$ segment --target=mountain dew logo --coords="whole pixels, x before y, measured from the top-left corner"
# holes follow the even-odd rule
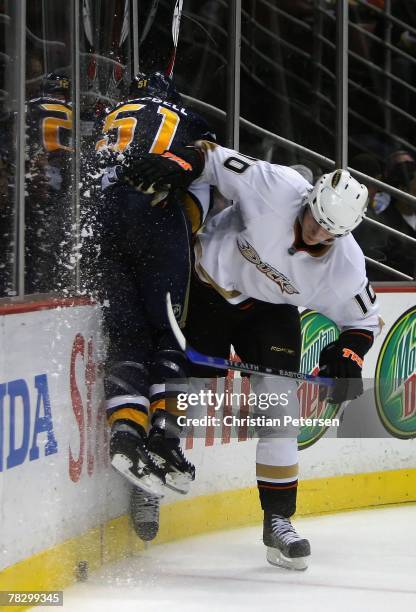
[[[384,341],[377,361],[375,379],[375,397],[378,413],[383,424],[387,431],[396,437],[404,439],[416,437],[416,305],[404,313],[393,325]]]
[[[339,337],[339,329],[331,320],[315,311],[306,309],[301,315],[302,347],[300,372],[308,374],[317,374],[319,370],[319,356],[322,348]],[[300,416],[307,418],[334,418],[337,412],[338,405],[330,404],[319,400],[319,386],[304,382],[299,385],[298,396],[300,407]],[[301,450],[313,444],[325,433],[327,427],[313,426],[305,426],[300,428],[298,439],[298,445]]]

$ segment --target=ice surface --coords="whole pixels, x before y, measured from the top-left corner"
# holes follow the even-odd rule
[[[311,540],[312,554],[309,568],[304,572],[294,572],[267,565],[260,526],[217,533],[152,547],[132,558],[110,565],[91,575],[88,582],[75,585],[64,592],[64,611],[91,612],[128,612],[133,611],[154,612],[260,611],[305,612],[407,612],[416,611],[416,504],[351,512],[295,520],[299,532]]]

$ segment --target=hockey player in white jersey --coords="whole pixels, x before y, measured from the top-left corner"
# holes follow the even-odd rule
[[[198,235],[195,247],[195,273],[190,293],[188,317],[185,334],[191,345],[200,352],[228,358],[231,343],[243,361],[281,369],[299,370],[301,338],[298,306],[315,309],[333,320],[342,329],[339,339],[324,347],[319,358],[320,375],[336,379],[330,398],[337,403],[359,396],[363,391],[362,374],[363,359],[380,327],[376,297],[367,279],[363,253],[350,232],[363,220],[367,202],[367,190],[346,171],[340,170],[324,175],[314,187],[293,169],[256,160],[206,141],[180,150],[181,161],[153,155],[144,156],[137,164],[131,179],[142,188],[163,189],[168,185],[185,186],[192,180],[215,185],[224,197],[233,201],[233,205],[212,218]],[[309,542],[297,534],[290,521],[296,507],[298,468],[296,435],[274,438],[260,433],[257,449],[257,482],[264,518],[263,538],[269,562],[294,569],[305,569],[310,551]],[[194,365],[191,370],[192,376],[212,376],[213,369]],[[252,382],[258,391],[267,384],[267,378]]]

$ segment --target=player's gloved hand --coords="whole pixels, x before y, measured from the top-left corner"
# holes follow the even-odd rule
[[[357,398],[363,393],[362,370],[364,356],[371,347],[373,343],[373,333],[366,330],[353,329],[342,332],[337,341],[332,342],[322,349],[319,361],[319,376],[334,378],[336,384],[332,387],[320,387],[320,400],[327,399],[334,403],[339,403]]]
[[[178,147],[169,151],[165,151],[162,155],[150,154],[146,154],[137,160],[133,160],[123,168],[123,180],[134,186],[143,192],[148,193],[169,189],[182,188],[186,189],[192,181],[196,179],[201,173],[204,167],[204,156],[201,150],[192,146],[187,147]]]

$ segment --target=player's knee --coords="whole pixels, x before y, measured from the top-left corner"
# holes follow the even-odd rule
[[[183,379],[188,377],[189,373],[188,362],[186,356],[180,351],[168,349],[157,351],[151,365],[151,381],[155,383],[172,379]]]
[[[157,352],[151,366],[151,385],[150,389],[151,413],[160,410],[165,410],[173,415],[178,416],[183,414],[178,407],[178,399],[186,395],[188,387],[187,383],[188,373],[188,366],[186,357],[182,352],[175,350],[170,350],[166,349]]]
[[[108,364],[105,374],[104,381],[105,394],[107,398],[125,394],[137,396],[147,396],[149,387],[149,371],[144,365],[133,361],[119,361]]]

